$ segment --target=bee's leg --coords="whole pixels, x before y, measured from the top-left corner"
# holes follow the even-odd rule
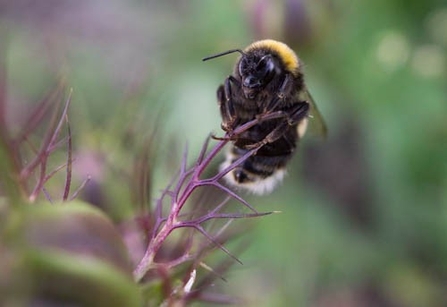
[[[237,125],[237,118],[232,97],[232,91],[231,82],[239,86],[239,83],[234,77],[230,75],[225,81],[224,85],[219,86],[217,93],[217,97],[221,115],[222,119],[221,128],[228,134],[223,137],[218,137],[214,135],[210,136],[214,139],[219,140],[233,140],[234,129]]]
[[[264,115],[272,113],[282,101],[282,99],[278,97],[276,97],[272,99],[271,100],[266,106],[263,111],[263,113]]]
[[[298,103],[291,113],[287,120],[288,124],[292,125],[296,124],[308,116],[310,107],[309,103],[305,102],[300,102],[302,103]]]
[[[289,93],[291,93],[294,86],[294,80],[292,75],[291,74],[287,74],[284,79],[279,89],[275,98],[271,100],[264,110],[265,113],[274,111],[280,103],[282,103],[285,99]]]
[[[250,145],[243,147],[248,150],[261,147],[266,144],[271,143],[277,140],[282,137],[289,127],[296,124],[303,119],[306,118],[309,110],[309,103],[299,103],[291,112],[290,116],[286,116],[287,119],[283,122],[282,122],[274,129],[261,141]]]
[[[289,126],[288,122],[283,122],[280,124],[267,135],[264,139],[259,142],[252,144],[244,146],[244,149],[250,150],[252,149],[259,148],[265,145],[266,144],[271,143],[277,140],[282,137],[287,130]]]
[[[218,101],[220,107],[220,111],[222,119],[222,123],[221,126],[224,131],[231,133],[236,125],[236,113],[234,107],[234,103],[232,97],[232,93],[231,82],[236,84],[240,83],[232,76],[229,76],[225,81],[224,85],[221,85],[218,89],[217,93]]]
[[[250,127],[256,124],[275,119],[283,119],[287,121],[291,125],[297,122],[302,118],[308,115],[309,107],[309,103],[305,102],[296,102],[295,107],[288,110],[271,111],[267,112],[257,115],[253,122],[249,122],[245,125],[250,125]]]
[[[296,84],[294,78],[292,74],[288,73],[285,77],[277,94],[280,99],[284,99],[289,93],[291,93],[296,86]]]

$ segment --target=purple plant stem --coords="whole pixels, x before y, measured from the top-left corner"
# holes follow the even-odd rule
[[[22,170],[21,174],[22,178],[26,178],[26,177],[34,167],[40,164],[40,173],[38,181],[29,197],[30,202],[34,202],[38,194],[43,187],[46,181],[46,173],[47,161],[52,151],[51,147],[55,144],[67,115],[69,107],[71,102],[72,94],[72,90],[71,88],[62,113],[55,127],[51,127],[47,132],[46,139],[43,144],[40,151],[33,162]],[[55,112],[53,116],[54,121],[56,124],[57,116],[57,112]]]
[[[72,141],[70,125],[68,120],[68,116],[67,115],[65,116],[67,127],[68,139],[67,158],[66,179],[64,191],[62,199],[63,201],[67,201],[70,191],[72,176]]]
[[[181,210],[195,189],[201,186],[209,185],[217,187],[239,201],[255,213],[253,214],[243,215],[239,214],[227,215],[218,215],[214,210],[212,214],[207,215],[204,220],[212,219],[214,216],[218,218],[236,218],[262,216],[267,214],[258,213],[253,207],[240,197],[230,190],[217,182],[230,171],[243,162],[250,156],[256,153],[258,147],[249,151],[236,161],[215,176],[209,179],[199,179],[206,168],[216,156],[231,139],[231,136],[236,136],[257,124],[261,121],[285,116],[282,112],[273,112],[251,121],[239,127],[232,132],[230,137],[227,133],[206,155],[206,151],[209,141],[209,137],[206,141],[193,168],[188,170],[186,166],[187,161],[186,150],[183,159],[180,174],[176,186],[171,195],[171,205],[170,212],[159,232],[155,234],[150,241],[144,255],[133,272],[134,278],[138,283],[143,278],[150,269],[153,264],[154,258],[163,243],[174,229],[184,227],[192,227],[196,229],[222,250],[235,260],[239,262],[227,249],[216,241],[197,223],[193,224],[177,220]],[[163,194],[157,205],[158,212],[161,210],[162,202],[163,198],[170,193],[167,189]],[[159,223],[155,231],[155,233],[160,225]],[[161,219],[157,218],[160,224]]]
[[[155,256],[163,243],[172,231],[182,224],[177,220],[181,210],[194,189],[199,186],[198,182],[200,182],[199,176],[200,176],[211,161],[222,149],[229,140],[225,140],[217,143],[207,155],[200,154],[196,166],[192,172],[185,169],[186,157],[183,160],[182,170],[176,188],[174,189],[177,193],[174,195],[178,195],[188,176],[193,176],[182,192],[180,197],[173,197],[171,201],[171,210],[165,222],[159,232],[150,241],[146,252],[134,271],[134,277],[136,281],[140,281],[149,270],[153,262]]]
[[[158,234],[151,240],[150,239],[149,244],[143,257],[137,266],[133,273],[134,277],[137,282],[141,280],[150,269],[154,259],[155,255],[158,251],[162,244],[169,235],[175,228],[176,224],[178,223],[177,218],[178,213],[171,212],[168,217],[168,218]]]

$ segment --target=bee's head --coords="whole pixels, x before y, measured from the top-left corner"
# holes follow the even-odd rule
[[[248,53],[243,55],[238,63],[237,70],[238,68],[238,73],[241,79],[241,84],[245,97],[252,100],[260,90],[264,89],[281,70],[278,61],[270,54],[257,55],[252,53]]]
[[[239,76],[243,93],[246,99],[254,99],[258,93],[262,90],[273,80],[275,76],[280,74],[283,69],[278,58],[271,53],[269,48],[253,48],[252,50],[244,51],[237,49],[232,49],[203,59],[204,61],[232,53],[239,52],[241,56],[235,67],[235,73]]]

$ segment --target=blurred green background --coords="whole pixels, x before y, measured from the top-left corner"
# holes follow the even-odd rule
[[[6,67],[8,102],[7,119],[12,131],[17,128],[27,111],[62,76],[75,92],[70,114],[77,160],[73,166],[79,182],[90,173],[97,182],[108,182],[103,191],[116,217],[129,216],[132,205],[123,203],[127,190],[121,186],[123,178],[99,166],[98,160],[112,160],[125,165],[131,157],[125,141],[125,129],[136,129],[137,133],[146,136],[156,129],[157,138],[152,191],[154,199],[173,175],[179,163],[184,146],[188,144],[190,158],[194,158],[209,132],[221,133],[215,94],[217,87],[232,70],[236,55],[204,63],[200,58],[233,48],[243,48],[255,40],[267,37],[283,41],[296,51],[305,64],[307,83],[329,127],[329,136],[325,143],[310,135],[303,143],[289,169],[289,176],[278,190],[266,197],[247,197],[261,211],[279,210],[283,213],[258,219],[250,248],[239,257],[245,265],[235,265],[224,284],[227,292],[244,298],[255,306],[447,306],[447,4],[444,0],[344,1],[266,0],[238,1],[129,1],[119,0],[67,1],[3,1],[0,21],[2,58]]]

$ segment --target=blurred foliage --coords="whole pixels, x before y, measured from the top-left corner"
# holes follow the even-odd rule
[[[141,141],[129,135],[145,140],[153,136],[149,200],[158,196],[158,191],[165,186],[179,165],[181,149],[188,143],[191,158],[197,153],[204,138],[212,131],[220,133],[220,120],[215,100],[216,88],[232,70],[236,57],[229,56],[202,64],[202,57],[232,48],[244,47],[255,40],[268,37],[281,40],[293,47],[306,65],[307,83],[329,127],[329,137],[325,143],[308,137],[299,150],[283,186],[268,197],[250,199],[261,210],[284,212],[258,221],[251,246],[240,258],[244,264],[227,277],[227,291],[244,298],[254,306],[446,306],[447,242],[444,236],[447,231],[447,53],[447,6],[444,0],[314,1],[307,0],[192,1],[30,1],[1,1],[2,12],[0,23],[2,61],[7,69],[0,73],[8,100],[6,121],[12,132],[16,131],[33,105],[62,75],[74,92],[70,114],[76,160],[72,167],[78,183],[91,174],[93,182],[86,187],[84,198],[101,206],[116,220],[126,220],[136,208],[129,200],[133,187],[123,183],[130,175],[119,170],[131,168]]]

